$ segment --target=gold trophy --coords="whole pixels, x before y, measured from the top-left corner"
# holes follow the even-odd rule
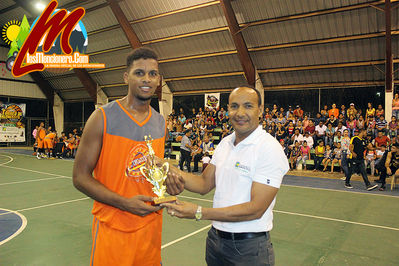
[[[155,153],[152,147],[152,140],[151,135],[147,136],[143,136],[149,151],[149,155],[150,167],[148,168],[145,166],[140,167],[141,174],[145,177],[147,181],[153,185],[152,191],[159,197],[154,199],[154,204],[157,205],[167,202],[172,202],[177,200],[177,196],[169,196],[165,197],[164,195],[166,191],[166,187],[163,182],[166,180],[169,167],[169,163],[165,162],[161,167],[157,167],[154,160]]]

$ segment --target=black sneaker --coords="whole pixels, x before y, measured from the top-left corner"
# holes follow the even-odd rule
[[[353,186],[352,185],[348,183],[349,184],[345,184],[345,188],[352,189],[353,189]]]
[[[386,187],[385,186],[381,186],[379,189],[379,191],[385,191]]]
[[[378,185],[377,184],[373,185],[371,185],[371,184],[367,186],[367,190],[370,191],[378,187]]]
[[[382,183],[382,180],[378,179],[374,180],[375,183]]]

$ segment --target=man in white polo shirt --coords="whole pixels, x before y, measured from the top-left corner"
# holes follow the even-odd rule
[[[250,87],[238,87],[230,94],[228,107],[229,117],[235,132],[222,140],[217,147],[210,163],[202,174],[198,176],[183,172],[174,167],[170,168],[169,175],[174,178],[169,178],[168,189],[177,190],[180,184],[170,182],[174,180],[180,180],[175,175],[183,177],[185,188],[190,191],[205,194],[216,188],[213,204],[213,208],[203,208],[196,204],[178,201],[174,203],[162,204],[167,208],[170,215],[182,218],[189,218],[199,220],[213,220],[213,225],[208,234],[206,245],[206,261],[208,265],[274,265],[274,252],[269,233],[273,226],[273,215],[272,210],[275,203],[275,198],[283,178],[289,168],[288,162],[283,150],[277,140],[263,130],[259,123],[263,108],[259,92]]]

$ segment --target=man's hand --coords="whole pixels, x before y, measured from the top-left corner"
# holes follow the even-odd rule
[[[154,206],[149,203],[153,202],[153,197],[142,195],[138,195],[131,198],[126,199],[124,203],[122,204],[123,208],[123,210],[139,216],[145,216],[153,212],[160,210],[162,208],[159,206]]]
[[[183,218],[194,219],[196,211],[197,211],[198,205],[191,203],[187,202],[183,202],[178,200],[174,203],[165,203],[161,204],[162,207],[166,207],[167,209],[168,214],[172,215],[170,216],[175,216],[179,218]]]
[[[167,188],[167,193],[171,195],[177,195],[181,193],[184,189],[184,187],[185,183],[183,178],[179,173],[174,171],[170,168],[169,170],[167,179],[165,180],[165,184]]]
[[[357,154],[354,152],[352,152],[352,154],[353,158],[357,158]]]

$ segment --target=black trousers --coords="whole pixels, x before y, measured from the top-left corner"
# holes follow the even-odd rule
[[[180,169],[183,170],[183,165],[185,161],[187,168],[188,172],[191,172],[191,166],[190,168],[191,160],[191,156],[190,152],[182,149],[180,150],[181,156],[179,164]]]
[[[203,154],[198,154],[194,156],[194,167],[193,172],[198,172],[198,166],[200,159],[201,161],[202,155]]]
[[[364,161],[363,159],[357,160],[359,159],[352,159],[350,160],[349,161],[349,170],[346,176],[346,180],[345,183],[347,184],[351,183],[350,182],[351,177],[354,172],[359,172],[362,176],[363,179],[366,186],[366,187],[370,185],[370,183],[368,179],[366,170],[365,166]]]
[[[257,237],[252,239],[238,240],[225,239],[218,236],[213,226],[208,233],[208,236],[206,242],[206,261],[208,266],[271,266],[275,265],[275,259],[273,246],[271,242],[269,233],[267,232],[265,236]]]

